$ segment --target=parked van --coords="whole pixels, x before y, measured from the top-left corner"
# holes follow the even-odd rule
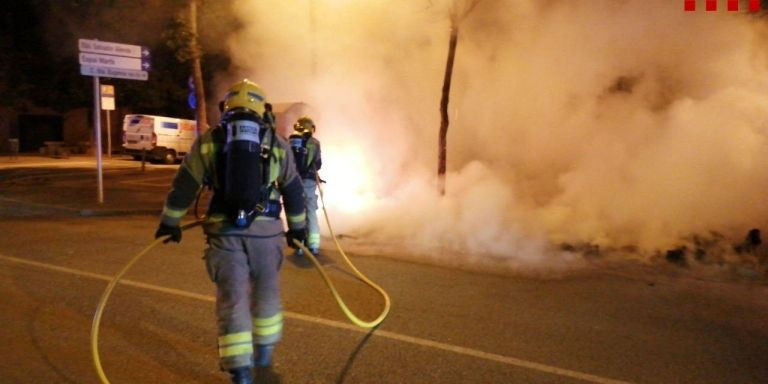
[[[124,116],[123,127],[123,145],[124,152],[133,156],[137,160],[141,159],[144,150],[147,160],[161,161],[167,164],[173,164],[189,151],[196,136],[196,122],[192,120],[150,115],[130,114]]]

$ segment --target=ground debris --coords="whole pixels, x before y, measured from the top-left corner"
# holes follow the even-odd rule
[[[585,260],[603,265],[614,262],[634,262],[651,267],[655,265],[660,268],[671,267],[669,271],[716,280],[731,280],[768,281],[768,245],[762,242],[759,228],[749,230],[744,240],[739,241],[715,231],[699,234],[693,234],[680,239],[677,245],[664,249],[650,250],[631,245],[613,247],[587,242],[565,242],[558,244],[559,250],[571,254],[577,255]]]
[[[667,250],[664,254],[664,261],[680,267],[728,275],[738,278],[746,278],[752,280],[768,280],[768,247],[762,243],[759,229],[753,228],[747,234],[743,241],[736,243],[717,232],[711,232],[705,235],[698,234],[689,236],[681,241],[681,245]]]

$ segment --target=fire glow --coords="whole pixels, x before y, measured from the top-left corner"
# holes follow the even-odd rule
[[[324,200],[327,206],[344,213],[351,214],[357,213],[362,214],[366,209],[371,207],[375,200],[374,194],[371,189],[374,184],[372,172],[368,165],[370,162],[357,146],[340,146],[331,143],[323,147],[323,166],[320,172],[322,179],[327,182],[321,184],[324,194]]]

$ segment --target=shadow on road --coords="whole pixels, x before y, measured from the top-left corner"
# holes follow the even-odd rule
[[[374,327],[374,328],[370,330],[360,342],[357,347],[348,358],[347,362],[342,370],[336,383],[339,384],[344,384],[345,380],[348,373],[351,369],[360,352],[363,348],[368,342],[373,335],[375,331],[378,327]]]

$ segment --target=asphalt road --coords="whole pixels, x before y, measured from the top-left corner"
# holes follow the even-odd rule
[[[630,266],[588,270],[555,278],[487,275],[400,261],[384,255],[350,255],[357,268],[389,292],[393,308],[384,323],[373,332],[357,328],[344,317],[315,269],[297,260],[286,250],[282,283],[286,321],[284,338],[277,349],[274,368],[261,382],[312,383],[768,383],[768,286],[754,281],[710,281],[685,277],[663,270]],[[163,196],[174,172],[174,166],[148,166],[141,172],[137,163],[123,159],[106,160],[104,178],[106,203],[97,205],[93,162],[86,158],[55,159],[26,158],[13,162],[0,160],[0,383],[99,383],[90,348],[92,319],[100,297],[110,280],[139,252],[151,242]],[[112,383],[225,383],[228,378],[218,370],[212,283],[208,280],[201,258],[204,240],[198,227],[185,232],[182,244],[159,245],[133,265],[107,302],[100,330],[99,347],[103,368]],[[351,309],[363,319],[374,319],[384,304],[378,294],[353,277],[337,252],[325,248],[326,269]]]

